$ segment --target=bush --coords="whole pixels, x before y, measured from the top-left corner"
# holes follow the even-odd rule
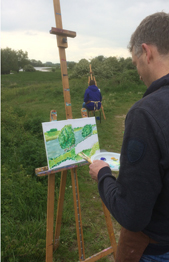
[[[74,70],[71,76],[69,77],[72,78],[79,78],[85,75],[87,76],[89,73],[89,64],[88,60],[84,59],[82,59],[79,61],[80,62],[76,64],[74,68]]]
[[[23,71],[28,72],[34,72],[37,70],[30,64],[26,65],[25,65],[23,69]]]
[[[139,84],[140,82],[138,74],[136,69],[132,63],[132,59],[130,57],[125,59],[124,58],[110,57],[107,58],[103,56],[99,56],[94,58],[92,58],[90,63],[85,59],[81,59],[76,65],[73,69],[73,72],[71,76],[70,74],[70,78],[81,78],[82,76],[86,77],[90,75],[89,70],[89,64],[91,63],[93,74],[97,79],[109,79],[113,78],[113,80],[116,84],[120,84],[124,81],[128,80],[129,81],[134,82]]]

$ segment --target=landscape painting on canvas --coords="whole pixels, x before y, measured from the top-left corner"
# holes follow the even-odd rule
[[[55,121],[42,123],[43,132],[45,145],[48,164],[48,169],[55,169],[59,168],[73,165],[86,162],[77,154],[83,152],[89,157],[95,154],[99,149],[99,144],[96,124],[95,117],[89,117],[91,118],[69,119],[70,120]]]

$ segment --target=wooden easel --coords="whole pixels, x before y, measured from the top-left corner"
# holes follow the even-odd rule
[[[91,67],[91,63],[89,66],[90,70],[90,72],[89,70],[90,76],[88,78],[88,86],[90,82],[90,80],[94,80],[97,87],[97,83],[95,78],[96,77],[92,75],[93,73]]]
[[[53,262],[53,251],[57,249],[59,245],[59,241],[63,208],[64,197],[66,184],[67,173],[67,169],[63,168],[59,170],[48,170],[48,167],[43,167],[35,169],[35,173],[39,176],[48,176],[48,186],[47,209],[47,218],[46,241],[46,262]],[[77,237],[79,256],[79,260],[87,262],[93,262],[109,254],[113,253],[115,258],[116,252],[116,242],[111,219],[110,214],[102,201],[102,203],[109,235],[111,246],[92,256],[86,259],[85,258],[83,235],[81,214],[79,192],[77,173],[77,166],[71,168],[71,175],[73,194],[75,214],[76,226]],[[52,28],[51,33],[57,35],[57,41],[59,50],[61,69],[63,89],[65,105],[66,115],[66,119],[72,119],[72,115],[70,95],[69,84],[67,72],[67,66],[65,53],[65,49],[67,46],[67,36],[71,37],[75,37],[76,33],[67,30],[63,30],[62,27],[61,15],[60,4],[59,0],[53,0],[54,4],[55,15],[56,23],[57,28]],[[55,230],[55,235],[53,240],[54,216],[54,201],[55,179],[55,174],[61,171],[61,177],[59,197],[57,209],[56,223]],[[55,112],[52,109],[51,113]]]
[[[90,82],[90,80],[94,80],[95,82],[96,87],[97,86],[97,82],[96,81],[95,76],[91,75],[93,74],[91,67],[91,63],[89,66],[90,70],[89,74],[90,72],[90,76],[88,78],[88,86]],[[103,107],[103,105],[101,105],[101,107],[104,119],[106,119]]]

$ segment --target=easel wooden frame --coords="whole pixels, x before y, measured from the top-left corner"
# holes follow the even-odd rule
[[[61,227],[61,223],[63,210],[64,197],[66,184],[67,173],[67,169],[62,168],[61,170],[48,170],[48,167],[42,167],[35,170],[36,176],[43,176],[48,175],[48,186],[47,209],[47,217],[46,240],[46,262],[53,262],[53,251],[57,249],[59,245],[59,240]],[[85,258],[84,246],[82,224],[79,191],[77,173],[77,167],[73,167],[71,170],[71,175],[73,194],[75,214],[76,226],[77,238],[79,254],[79,260],[87,262],[93,262],[98,260],[103,257],[113,253],[115,258],[117,248],[112,222],[109,211],[108,211],[103,202],[102,203],[107,227],[110,240],[111,246],[92,256],[86,259]],[[77,33],[62,29],[62,25],[60,5],[60,0],[53,0],[54,6],[56,24],[57,28],[52,28],[51,33],[57,35],[57,41],[59,50],[61,69],[63,89],[65,105],[66,115],[66,119],[72,119],[72,115],[70,95],[69,83],[68,79],[66,57],[65,53],[65,49],[67,46],[67,41],[64,37],[75,37],[76,34]],[[61,171],[61,177],[59,197],[57,211],[55,233],[54,239],[53,240],[54,218],[54,203],[55,181],[55,174]],[[52,118],[50,114],[50,121]]]

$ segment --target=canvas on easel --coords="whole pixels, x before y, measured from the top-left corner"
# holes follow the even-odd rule
[[[92,157],[99,149],[99,144],[97,130],[96,122],[94,117],[89,118],[81,119],[73,119],[58,121],[48,122],[42,123],[44,139],[46,151],[48,166],[49,169],[55,169],[69,166],[83,162],[86,162],[77,154],[82,152],[86,154],[88,157]]]

